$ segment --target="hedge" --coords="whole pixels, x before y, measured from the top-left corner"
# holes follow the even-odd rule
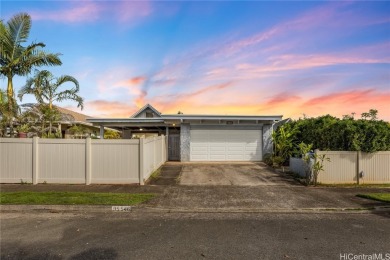
[[[349,118],[341,119],[328,115],[314,118],[308,118],[291,121],[284,125],[284,130],[293,133],[292,139],[295,144],[303,142],[307,144],[313,144],[313,149],[340,151],[361,151],[370,153],[380,151],[390,151],[390,124],[384,121],[360,119],[356,120]]]

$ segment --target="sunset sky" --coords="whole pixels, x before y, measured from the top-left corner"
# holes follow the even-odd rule
[[[379,118],[390,121],[390,2],[332,1],[328,2],[312,1],[97,1],[12,1],[2,0],[0,5],[1,19],[7,20],[18,12],[29,12],[33,20],[30,42],[44,42],[48,51],[62,53],[63,66],[49,68],[56,75],[68,74],[76,77],[80,81],[81,93],[85,100],[84,114],[100,117],[128,117],[148,102],[163,113],[176,113],[180,110],[186,114],[220,114],[281,115],[294,118],[330,114],[338,116],[354,112],[358,115],[372,108],[379,110]],[[26,77],[15,77],[15,90],[19,89],[26,81]],[[63,102],[61,106],[76,109],[75,103]],[[6,88],[6,81],[1,79],[1,88]],[[32,102],[34,98],[25,98],[23,102]]]

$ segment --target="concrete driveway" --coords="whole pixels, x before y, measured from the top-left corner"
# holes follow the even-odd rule
[[[251,186],[290,185],[298,185],[296,181],[287,175],[277,173],[263,163],[255,163],[250,162],[246,163],[184,163],[182,166],[182,170],[179,184],[184,185],[223,185],[246,186]]]

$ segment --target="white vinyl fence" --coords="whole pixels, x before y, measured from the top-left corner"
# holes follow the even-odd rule
[[[69,139],[42,139],[35,137],[31,139],[0,138],[0,183],[17,183],[26,182],[35,184],[42,183],[87,184],[129,184],[138,183],[142,185],[149,178],[153,171],[159,168],[167,159],[167,139],[163,136],[144,139],[130,140],[97,140],[88,138],[83,140]]]
[[[339,184],[343,183],[348,184],[373,184],[390,183],[390,151],[385,151],[373,153],[368,153],[348,151],[315,151],[319,155],[325,154],[330,160],[330,162],[324,160],[324,171],[321,171],[318,176],[318,182],[326,184]],[[305,164],[300,158],[290,158],[290,170],[304,177],[305,172],[304,171]]]

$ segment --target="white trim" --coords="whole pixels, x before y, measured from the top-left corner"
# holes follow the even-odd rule
[[[134,118],[140,114],[145,110],[148,108],[152,110],[154,112],[159,116],[161,116],[161,113],[152,106],[149,104],[147,104],[144,106],[131,116],[131,118]]]

